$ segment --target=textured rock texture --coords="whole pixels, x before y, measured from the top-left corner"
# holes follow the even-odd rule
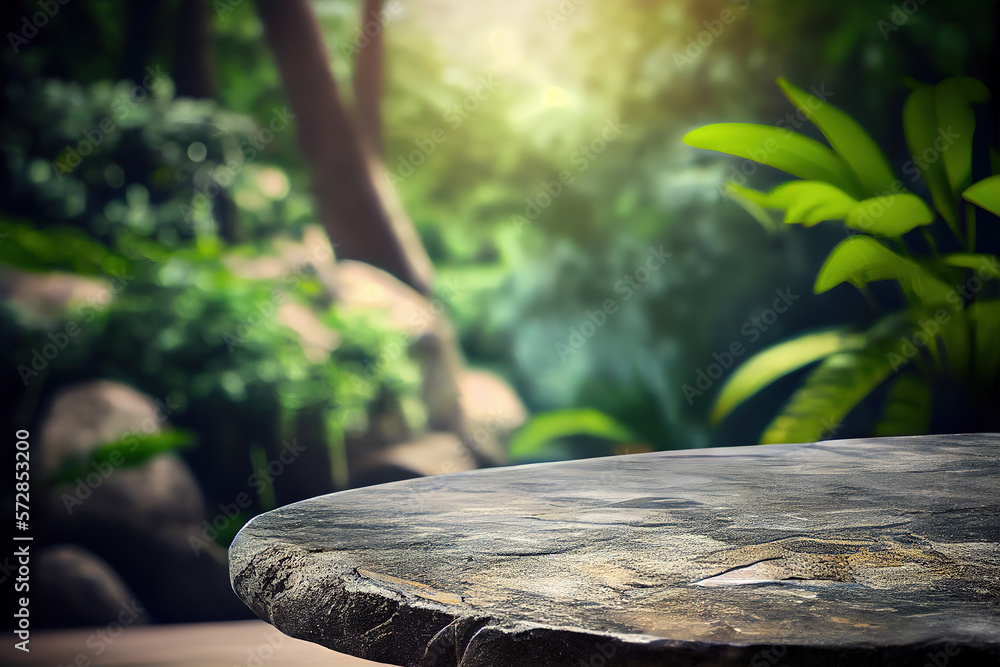
[[[318,497],[261,515],[244,528],[230,550],[230,574],[235,591],[258,615],[288,634],[368,659],[403,665],[501,666],[612,665],[997,665],[1000,651],[1000,434],[860,440],[657,453],[476,471],[412,480]]]

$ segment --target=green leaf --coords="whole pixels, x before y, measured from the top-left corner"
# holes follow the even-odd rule
[[[810,226],[826,220],[841,220],[857,205],[857,201],[842,190],[826,183],[815,181],[798,181],[779,186],[776,190],[781,190],[781,195],[791,202],[786,211],[784,219],[784,223],[799,223]]]
[[[806,226],[812,226],[825,220],[843,219],[852,208],[856,205],[857,201],[838,188],[822,181],[793,181],[776,186],[769,194],[732,184],[727,185],[727,192],[733,192],[757,207],[785,210],[784,223],[800,223]]]
[[[891,374],[894,369],[890,354],[891,348],[886,344],[876,345],[870,344],[865,347],[836,353],[828,357],[809,375],[804,384],[789,400],[778,415],[766,429],[762,437],[762,444],[815,442],[842,421],[847,414]]]
[[[972,364],[974,378],[983,391],[996,391],[1000,366],[1000,306],[1000,299],[975,301],[966,309],[974,334],[975,343]]]
[[[866,131],[848,114],[811,94],[796,87],[783,78],[779,78],[778,83],[789,100],[793,102],[803,114],[819,128],[835,151],[851,169],[860,183],[862,195],[875,195],[891,191],[896,180],[886,156]]]
[[[777,228],[777,223],[758,201],[757,195],[767,196],[764,193],[740,186],[734,183],[727,183],[724,187],[725,196],[735,202],[760,223],[763,227],[769,231],[775,231]]]
[[[924,434],[929,430],[932,404],[931,388],[926,379],[916,373],[909,372],[902,374],[892,383],[885,400],[882,414],[874,429],[874,436],[879,437],[914,435]]]
[[[977,182],[965,190],[962,195],[965,199],[1000,217],[1000,175],[994,175],[986,178]]]
[[[1000,259],[995,255],[984,253],[953,253],[941,257],[940,261],[945,265],[971,269],[985,273],[995,278],[1000,278]]]
[[[577,435],[586,435],[624,443],[638,440],[628,428],[604,413],[591,409],[569,409],[549,412],[535,416],[512,436],[509,445],[509,455],[515,459],[529,458],[539,453],[552,441],[562,438]]]
[[[918,196],[910,194],[896,194],[866,199],[856,204],[847,215],[846,222],[848,226],[871,234],[889,237],[898,237],[919,226],[932,224],[935,215]]]
[[[967,309],[960,307],[953,313],[948,313],[948,320],[942,324],[939,335],[945,358],[944,365],[953,378],[961,379],[968,378],[970,354],[970,329]]]
[[[947,79],[956,85],[965,99],[971,103],[976,104],[988,102],[991,98],[991,94],[987,86],[980,81],[972,77],[964,76],[958,76]]]
[[[155,456],[192,445],[194,439],[193,435],[185,431],[173,429],[150,434],[141,431],[124,436],[118,440],[99,446],[87,455],[67,458],[55,473],[46,480],[50,484],[72,483],[79,477],[85,476],[97,470],[137,467]]]
[[[758,206],[769,208],[782,208],[783,202],[780,203],[774,199],[773,193],[767,193],[733,183],[726,183],[725,190],[727,195],[737,194]]]
[[[953,79],[946,79],[937,85],[934,90],[935,111],[944,148],[940,151],[949,185],[953,193],[958,193],[969,187],[971,180],[972,143],[975,127],[975,115],[961,85]]]
[[[776,380],[806,365],[858,344],[860,337],[844,333],[840,330],[829,330],[804,335],[776,345],[756,355],[740,366],[727,380],[716,401],[711,417],[713,423],[719,422],[739,405]]]
[[[857,187],[853,173],[833,151],[819,142],[789,130],[766,125],[739,123],[718,123],[692,130],[683,137],[683,141],[692,147],[717,151],[747,159],[776,168],[803,179],[826,181],[846,191],[855,191]]]
[[[907,144],[915,164],[910,165],[921,174],[930,191],[935,208],[940,213],[955,235],[958,236],[957,216],[954,199],[950,189],[944,165],[934,144],[938,136],[938,123],[936,114],[934,88],[920,83],[904,104],[903,118]],[[910,173],[909,167],[904,167],[904,173]]]
[[[64,270],[81,275],[100,275],[128,268],[127,260],[114,254],[104,245],[77,228],[64,226],[47,227],[43,230],[37,229],[29,223],[18,223],[2,220],[0,224],[0,262],[28,271],[37,272]]]
[[[817,276],[814,293],[823,293],[846,281],[859,288],[869,282],[891,279],[899,281],[904,290],[920,299],[925,304],[944,303],[951,289],[914,261],[901,257],[870,237],[858,235],[845,240],[836,246],[827,257]]]

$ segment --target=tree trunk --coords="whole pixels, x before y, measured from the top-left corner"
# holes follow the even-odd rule
[[[382,0],[364,0],[359,37],[363,45],[351,44],[356,50],[353,82],[355,93],[357,115],[361,134],[374,154],[381,156],[383,152],[380,103],[383,92],[384,52],[383,26],[380,14]]]
[[[312,171],[320,218],[330,237],[339,258],[363,261],[383,269],[426,295],[430,292],[433,268],[409,219],[395,198],[382,164],[358,137],[350,115],[340,99],[329,63],[330,57],[324,45],[318,24],[307,0],[257,0],[257,7],[263,23],[267,40],[274,53],[295,120],[300,147]]]
[[[177,97],[212,98],[216,97],[216,91],[210,45],[207,0],[182,0],[176,11],[173,75]]]

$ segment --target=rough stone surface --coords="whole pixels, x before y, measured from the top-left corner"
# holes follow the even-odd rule
[[[600,665],[997,665],[1000,655],[1000,434],[878,439],[656,453],[455,473],[322,496],[261,515],[245,526],[230,549],[230,575],[237,594],[260,616],[287,634],[365,658],[401,665],[513,666]]]

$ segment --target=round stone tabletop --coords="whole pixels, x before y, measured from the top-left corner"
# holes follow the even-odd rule
[[[262,618],[287,634],[364,658],[399,665],[478,666],[815,665],[1000,665],[1000,434],[832,441],[804,444],[678,451],[491,469],[410,480],[316,497],[260,515],[242,529],[229,551],[233,589]]]

